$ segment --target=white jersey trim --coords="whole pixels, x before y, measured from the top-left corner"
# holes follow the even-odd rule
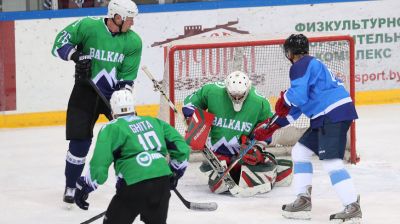
[[[342,105],[347,103],[352,102],[352,101],[351,97],[346,97],[348,98],[344,98],[328,106],[326,109],[319,113],[311,117],[311,119],[314,119],[322,115],[324,115],[328,113],[334,109]]]
[[[290,115],[289,114],[286,118],[290,124],[296,121],[295,120],[295,119]]]

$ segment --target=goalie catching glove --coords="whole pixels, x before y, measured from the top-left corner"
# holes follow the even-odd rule
[[[263,162],[264,160],[264,156],[260,150],[258,148],[254,147],[252,149],[247,152],[248,153],[244,155],[242,159],[243,163],[254,166],[258,164]]]

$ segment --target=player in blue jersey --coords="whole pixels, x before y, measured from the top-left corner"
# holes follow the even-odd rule
[[[255,138],[260,140],[269,138],[278,129],[296,120],[301,114],[305,114],[310,120],[310,126],[292,149],[292,157],[294,164],[294,186],[297,197],[293,203],[282,205],[283,217],[298,219],[311,219],[311,188],[313,169],[310,157],[315,153],[321,161],[325,171],[329,173],[331,184],[345,207],[344,211],[331,215],[330,220],[334,221],[358,223],[362,216],[358,195],[352,180],[343,163],[346,142],[347,132],[353,120],[358,118],[354,104],[349,93],[344,87],[343,83],[328,69],[326,65],[316,58],[309,55],[309,43],[307,37],[301,34],[293,34],[285,40],[284,49],[287,59],[291,61],[292,65],[290,69],[290,88],[282,92],[275,106],[276,113],[279,117],[276,122],[267,129],[259,128],[255,130]]]

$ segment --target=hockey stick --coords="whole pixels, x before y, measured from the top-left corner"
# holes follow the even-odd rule
[[[256,142],[255,138],[251,139],[250,144],[242,151],[240,153],[237,159],[233,162],[230,165],[224,172],[221,176],[217,183],[215,185],[217,186],[221,184],[221,183],[229,173],[243,157],[243,156],[247,154],[248,151],[252,149]],[[262,128],[267,129],[276,121],[278,117],[277,114],[274,114],[268,124],[262,127]]]
[[[191,210],[204,211],[213,211],[217,209],[218,205],[218,204],[214,202],[202,203],[190,202],[188,201],[184,198],[183,197],[177,189],[172,190],[175,192],[175,193],[185,206],[187,208]]]
[[[153,83],[155,90],[158,90],[164,97],[168,102],[169,106],[173,109],[174,113],[181,119],[186,127],[187,127],[187,125],[183,116],[181,113],[179,113],[174,104],[169,98],[164,91],[160,85],[155,79],[153,75],[151,73],[146,66],[142,66],[142,69],[148,77]],[[204,203],[200,203],[190,202],[183,198],[181,194],[176,190],[178,189],[174,189],[174,191],[178,197],[188,209],[195,210],[212,211],[216,210],[218,205],[214,202]]]
[[[187,201],[180,193],[177,189],[175,189],[173,190],[180,200],[182,201],[186,208],[191,209],[189,210],[206,211],[213,211],[217,209],[218,208],[218,204],[214,202],[204,203],[199,203]],[[106,211],[103,212],[81,223],[82,224],[88,224],[93,222],[105,215]]]
[[[187,125],[183,116],[181,113],[180,114],[172,101],[171,101],[162,88],[162,87],[157,81],[148,69],[147,66],[142,66],[142,69],[148,77],[153,83],[154,88],[159,91],[164,98],[168,103],[170,107],[179,118],[180,119],[181,119],[186,127],[187,129]]]
[[[89,83],[93,89],[101,99],[106,106],[110,111],[110,114],[109,115],[105,115],[110,121],[114,119],[112,118],[111,114],[111,107],[110,103],[103,94],[97,86],[93,81],[93,80],[89,78],[87,79]],[[110,116],[111,116],[111,117],[107,117]]]
[[[106,211],[105,211],[101,213],[81,223],[82,224],[88,224],[93,222],[105,215]]]

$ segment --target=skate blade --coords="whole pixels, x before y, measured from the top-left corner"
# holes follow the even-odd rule
[[[292,219],[305,220],[311,220],[311,211],[304,211],[294,212],[282,211],[282,216],[288,219]]]
[[[330,224],[331,223],[338,224],[360,224],[362,223],[362,219],[360,218],[352,218],[347,220],[335,219],[331,220]]]

